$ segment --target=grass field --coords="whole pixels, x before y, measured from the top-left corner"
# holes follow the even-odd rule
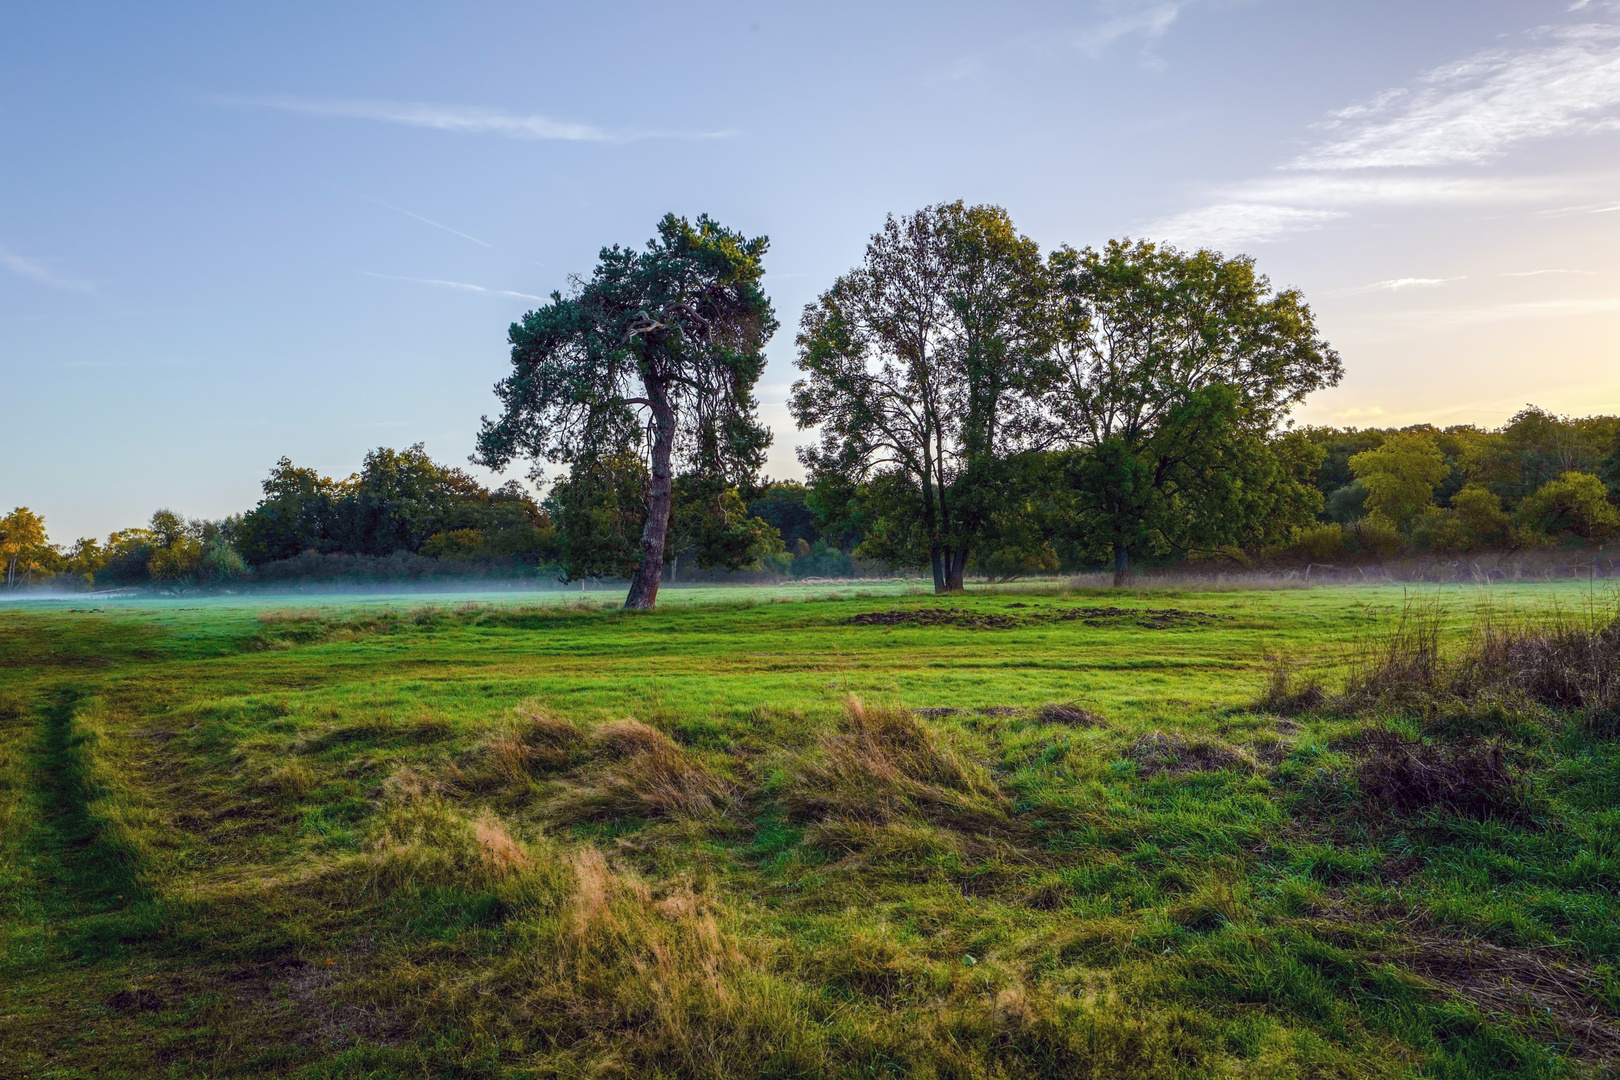
[[[938,1076],[969,1077],[1615,1076],[1620,1047],[1620,743],[1613,724],[1570,705],[1486,693],[1445,701],[1338,692],[1418,607],[1449,650],[1464,649],[1482,609],[1589,620],[1615,598],[1575,585],[1188,592],[1004,590],[940,599],[897,586],[671,590],[658,613],[621,613],[612,594],[87,601],[9,603],[0,617],[0,1077]]]

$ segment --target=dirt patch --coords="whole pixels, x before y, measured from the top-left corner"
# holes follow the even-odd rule
[[[152,990],[141,988],[119,990],[107,998],[106,1003],[108,1008],[121,1013],[133,1013],[153,1011],[160,1011],[166,1007],[164,999]]]
[[[1212,772],[1233,769],[1255,769],[1258,763],[1254,756],[1242,749],[1211,739],[1155,732],[1137,739],[1127,751],[1127,756],[1138,763],[1142,777],[1149,777],[1162,773],[1178,774],[1196,772]]]
[[[857,614],[849,620],[849,625],[874,626],[957,626],[972,629],[1006,629],[1021,625],[1016,617],[991,613],[973,612],[958,608],[916,608]]]
[[[1231,617],[1174,608],[1156,608],[1124,609],[1116,607],[1083,607],[1052,612],[1047,617],[1055,621],[1081,621],[1091,627],[1134,625],[1149,629],[1168,629],[1208,625]]]
[[[911,710],[915,715],[933,719],[957,716],[974,715],[992,717],[1004,717],[1020,715],[1027,710],[1013,706],[983,706],[970,708],[958,707],[928,707]]]

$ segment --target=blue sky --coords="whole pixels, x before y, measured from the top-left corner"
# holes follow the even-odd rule
[[[708,214],[772,241],[767,283],[783,322],[759,396],[777,437],[769,471],[793,476],[797,433],[784,408],[799,310],[853,262],[884,215],[952,198],[999,203],[1044,247],[1137,235],[1252,254],[1276,284],[1302,288],[1348,368],[1344,386],[1313,398],[1298,416],[1314,424],[1499,423],[1527,401],[1578,414],[1620,409],[1620,8],[1603,2],[1106,0],[1079,3],[553,4],[83,4],[70,1],[8,8],[0,43],[0,508],[33,506],[59,541],[143,522],[158,505],[211,518],[251,507],[278,456],[346,476],[369,447],[424,441],[439,460],[463,461],[506,365],[505,327],[573,273],[588,272],[602,244],[644,242],[661,213]]]

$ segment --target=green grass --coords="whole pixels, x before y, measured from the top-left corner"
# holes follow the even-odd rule
[[[36,1077],[1047,1076],[1611,1076],[1620,996],[1620,741],[1553,710],[1475,709],[1438,721],[1415,712],[1274,714],[1259,708],[1269,654],[1286,654],[1335,687],[1355,646],[1389,625],[1408,599],[1399,588],[1109,593],[1026,587],[937,599],[901,585],[671,590],[658,613],[618,612],[614,594],[62,601],[6,604],[0,621],[0,1075]],[[1522,787],[1523,812],[1474,819],[1434,809],[1394,817],[1359,794],[1355,736],[1373,724],[1460,746],[1481,733],[1497,738]],[[1584,585],[1425,590],[1460,643],[1479,608],[1577,611],[1595,599]],[[956,622],[859,625],[858,613],[943,608]],[[1049,722],[1052,703],[1072,704],[1102,723]]]

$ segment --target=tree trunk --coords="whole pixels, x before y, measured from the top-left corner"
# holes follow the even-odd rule
[[[948,591],[945,556],[938,544],[930,544],[930,561],[936,594],[942,594]]]
[[[968,551],[966,545],[953,551],[949,557],[946,586],[948,591],[957,592],[965,590],[963,581]]]
[[[624,607],[629,609],[652,610],[655,606],[663,571],[664,554],[672,507],[672,454],[675,435],[675,417],[663,387],[647,386],[648,396],[652,403],[653,423],[649,511],[641,542],[642,561],[633,577]]]
[[[1125,584],[1129,576],[1129,555],[1128,546],[1117,543],[1114,546],[1114,567],[1113,586],[1117,588]]]

